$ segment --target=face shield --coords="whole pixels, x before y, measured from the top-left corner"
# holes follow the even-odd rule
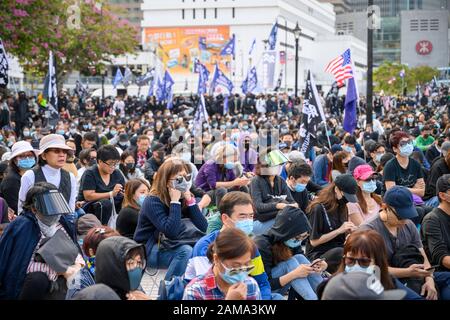
[[[39,194],[34,197],[33,202],[34,206],[39,213],[44,216],[53,216],[64,215],[72,213],[72,211],[69,207],[67,202],[61,193],[57,190],[49,190],[49,191]]]

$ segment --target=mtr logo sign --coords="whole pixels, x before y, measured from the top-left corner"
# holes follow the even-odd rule
[[[428,55],[432,52],[433,48],[433,46],[431,42],[427,40],[420,40],[416,45],[416,53],[419,55]]]

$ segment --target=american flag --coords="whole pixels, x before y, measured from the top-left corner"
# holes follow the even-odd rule
[[[326,67],[325,72],[332,73],[339,87],[340,87],[344,84],[344,80],[347,79],[353,78],[353,75],[351,59],[351,53],[349,48],[344,53],[331,61]]]

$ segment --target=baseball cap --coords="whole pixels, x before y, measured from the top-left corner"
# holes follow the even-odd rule
[[[89,230],[95,227],[99,227],[102,225],[101,223],[95,215],[91,214],[85,214],[78,219],[76,224],[77,232],[79,236],[78,238],[84,239],[84,238],[87,234]]]
[[[366,180],[371,177],[375,177],[377,174],[375,173],[370,165],[364,164],[365,165],[360,165],[355,168],[353,172],[353,177],[357,180]]]
[[[353,203],[357,203],[358,201],[356,195],[358,188],[357,182],[356,181],[351,174],[343,174],[336,177],[335,181],[334,181],[336,186],[343,192],[345,197],[349,202]]]
[[[411,219],[417,217],[418,215],[416,208],[414,206],[413,196],[410,190],[405,187],[401,186],[394,186],[385,193],[384,198],[384,202],[390,206],[394,208],[399,218],[404,219]]]
[[[287,157],[289,162],[294,162],[305,161],[305,156],[301,152],[297,150],[294,150],[289,153],[288,153]]]
[[[334,155],[336,152],[341,151],[343,150],[341,145],[339,144],[334,144],[331,148],[331,153]]]
[[[325,288],[323,293],[322,300],[402,300],[406,295],[406,291],[401,289],[385,290],[380,281],[375,274],[370,274],[363,272],[350,272],[348,273],[341,273],[331,278]]]

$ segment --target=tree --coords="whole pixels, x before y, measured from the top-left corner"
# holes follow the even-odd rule
[[[407,92],[411,93],[415,92],[417,84],[423,85],[431,81],[433,77],[438,75],[440,73],[437,69],[427,66],[421,66],[413,68],[410,68],[406,65],[398,64],[386,61],[374,71],[374,77],[375,91],[379,93],[382,89],[386,95],[403,95],[403,86],[407,88]],[[404,83],[402,83],[402,78],[400,77],[400,73],[403,69],[405,72]]]
[[[128,21],[119,19],[106,0],[71,0],[67,1],[55,0],[12,0],[10,1],[0,1],[0,25],[5,27],[0,29],[0,35],[8,52],[18,57],[26,72],[42,76],[46,73],[48,66],[48,58],[49,50],[53,51],[57,64],[57,77],[59,86],[63,82],[70,72],[76,70],[84,72],[88,70],[99,72],[104,68],[105,63],[111,61],[112,57],[134,51],[139,43],[139,32]]]

